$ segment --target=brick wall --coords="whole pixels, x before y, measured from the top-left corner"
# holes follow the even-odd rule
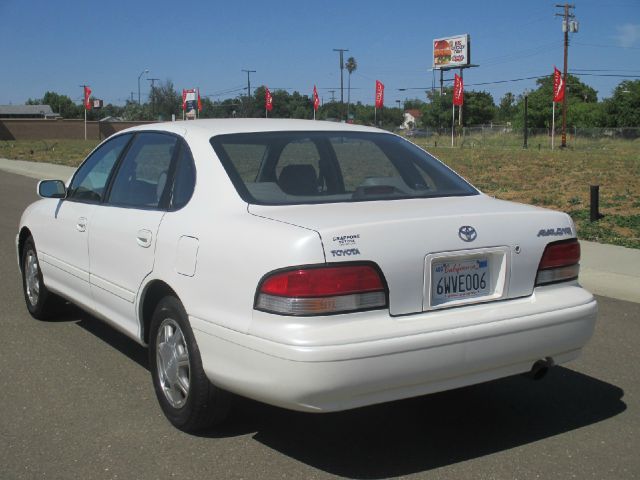
[[[84,120],[55,120],[33,119],[0,119],[0,140],[29,140],[52,139],[84,139]],[[107,122],[87,121],[87,139],[102,140],[116,132],[137,125],[146,124],[154,122]]]

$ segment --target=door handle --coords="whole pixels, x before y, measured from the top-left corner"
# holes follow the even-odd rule
[[[80,217],[78,220],[76,225],[76,229],[80,232],[84,232],[86,231],[87,219],[84,217]]]
[[[137,232],[136,239],[138,245],[144,248],[148,248],[151,244],[152,236],[152,232],[146,229],[142,229]]]

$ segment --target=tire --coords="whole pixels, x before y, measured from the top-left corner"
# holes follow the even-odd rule
[[[149,362],[152,379],[157,398],[166,417],[176,428],[186,432],[193,432],[206,429],[218,425],[224,421],[230,410],[230,394],[210,383],[203,369],[199,350],[184,308],[179,300],[172,296],[166,296],[158,303],[151,320],[149,343]]]
[[[46,320],[56,313],[62,302],[60,298],[47,289],[44,282],[33,238],[29,236],[25,242],[22,253],[21,263],[23,290],[25,300],[27,308],[31,316],[39,320]]]

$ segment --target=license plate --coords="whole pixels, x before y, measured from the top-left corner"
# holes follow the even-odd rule
[[[489,260],[486,256],[467,260],[458,260],[434,263],[432,264],[431,285],[432,292],[431,299],[431,305],[437,305],[454,301],[486,296],[491,294],[491,288]]]

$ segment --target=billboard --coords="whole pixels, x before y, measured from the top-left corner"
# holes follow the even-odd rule
[[[445,69],[462,67],[470,64],[470,36],[466,34],[433,40],[433,69]]]

